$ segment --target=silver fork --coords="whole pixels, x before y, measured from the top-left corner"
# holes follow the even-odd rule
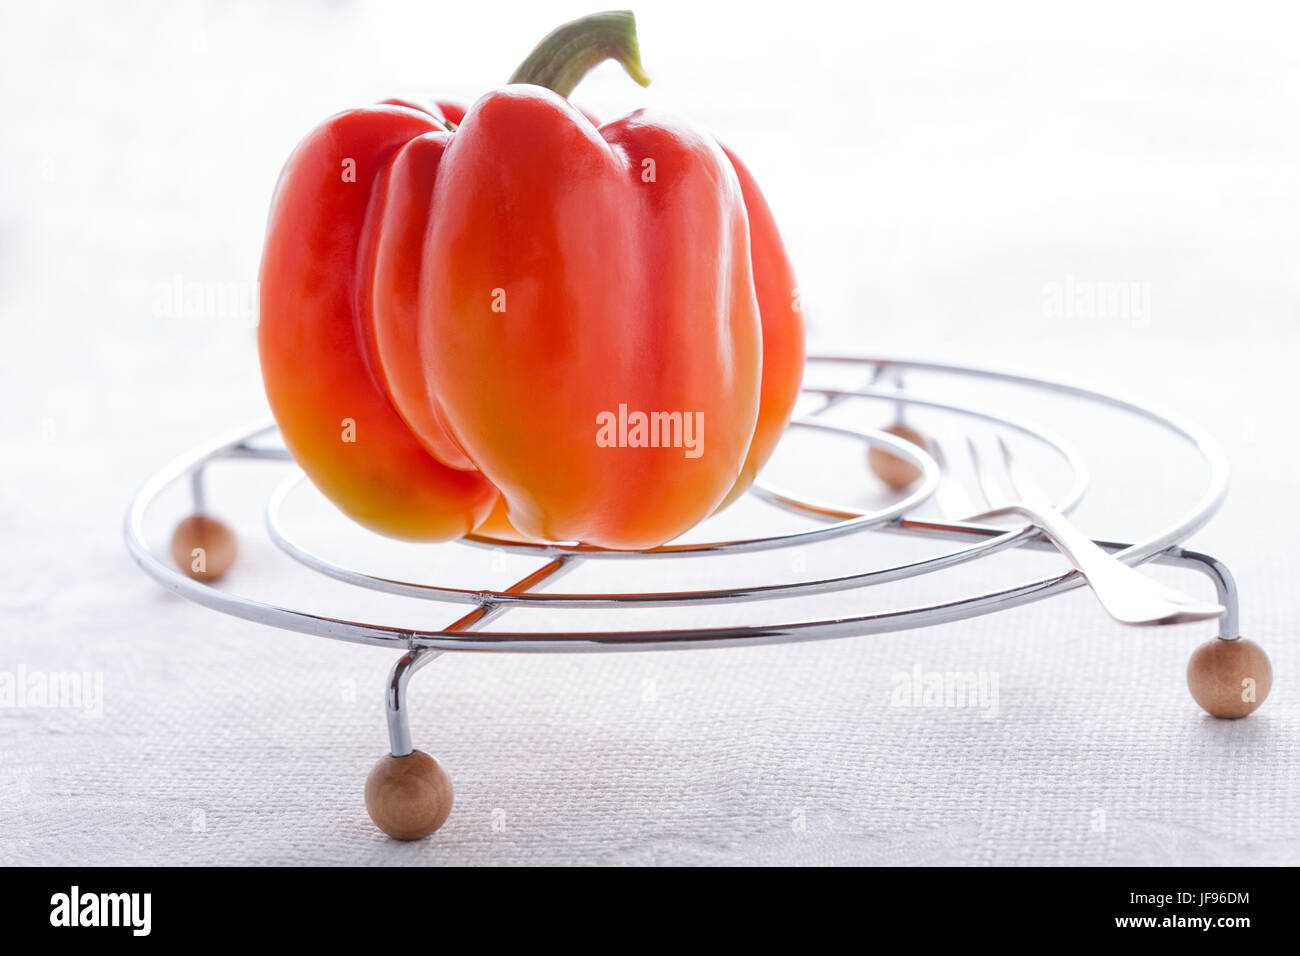
[[[1002,435],[998,436],[1004,475],[998,476],[995,465],[980,453],[973,439],[967,439],[981,492],[989,508],[979,513],[970,513],[978,510],[955,480],[937,441],[931,441],[932,451],[943,472],[943,480],[936,494],[936,503],[947,518],[972,524],[993,518],[1013,516],[1024,520],[1048,537],[1084,577],[1107,612],[1120,623],[1137,626],[1178,624],[1217,618],[1225,614],[1224,606],[1200,601],[1157,582],[1107,553],[1056,509],[1041,488],[1017,460]],[[1005,482],[1009,481],[1013,493],[1008,495]]]

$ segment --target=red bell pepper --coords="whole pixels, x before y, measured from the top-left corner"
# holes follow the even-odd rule
[[[803,334],[794,278],[771,213],[747,169],[711,138],[675,117],[642,110],[598,127],[565,98],[594,63],[613,56],[644,85],[631,13],[611,13],[577,20],[547,37],[505,88],[486,94],[465,113],[450,105],[420,108],[395,102],[339,113],[308,135],[287,162],[273,200],[261,271],[260,356],[268,398],[289,450],[317,487],[351,517],[382,533],[413,539],[447,539],[478,530],[630,550],[656,546],[683,533],[745,489],[772,451],[789,417],[803,369]]]

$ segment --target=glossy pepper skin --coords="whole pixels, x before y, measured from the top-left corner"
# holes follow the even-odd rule
[[[288,448],[316,485],[346,513],[375,530],[400,538],[439,540],[508,524],[523,537],[630,549],[652,548],[680,535],[743,491],[772,450],[790,415],[803,365],[803,334],[791,270],[770,212],[748,171],[709,137],[676,118],[640,111],[598,127],[560,95],[538,86],[517,84],[485,95],[468,111],[387,104],[340,113],[310,133],[287,163],[273,202],[262,266],[259,350],[267,393]],[[639,448],[634,430],[613,447],[597,438],[619,411],[686,415],[702,425],[693,450],[680,441]],[[355,442],[340,440],[344,420],[354,421]]]
[[[431,129],[431,117],[400,106],[346,112],[327,121],[304,140],[286,164],[273,200],[260,271],[259,353],[267,397],[288,449],[316,486],[345,513],[369,528],[388,535],[417,540],[445,540],[466,534],[488,516],[498,493],[482,475],[445,466],[431,455],[407,426],[375,376],[375,364],[359,323],[358,298],[366,274],[359,257],[373,180],[401,146]],[[355,168],[356,183],[344,178],[346,169]]]

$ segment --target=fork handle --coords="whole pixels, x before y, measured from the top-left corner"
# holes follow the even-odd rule
[[[1103,550],[1059,512],[1051,508],[1019,503],[981,516],[1015,515],[1026,519],[1050,539],[1087,581],[1105,610],[1120,623],[1137,626],[1176,624],[1218,618],[1226,612],[1222,605],[1202,602],[1153,580]]]

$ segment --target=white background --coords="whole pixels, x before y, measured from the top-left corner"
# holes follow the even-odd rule
[[[646,104],[685,114],[741,153],[769,195],[799,274],[813,347],[993,364],[1148,396],[1205,424],[1226,446],[1236,469],[1229,503],[1194,543],[1226,560],[1241,580],[1244,632],[1268,648],[1277,673],[1273,698],[1250,720],[1218,723],[1199,713],[1182,684],[1186,656],[1211,628],[1139,633],[1110,624],[1084,591],[995,617],[913,633],[782,648],[608,657],[444,657],[415,681],[414,740],[444,760],[457,783],[457,808],[441,833],[417,845],[390,843],[364,817],[360,786],[385,746],[381,687],[393,655],[234,622],[167,595],[132,566],[120,541],[120,517],[136,487],[161,463],[215,433],[265,414],[248,308],[180,314],[159,291],[176,282],[238,288],[251,303],[266,206],[280,165],[298,138],[329,113],[391,95],[439,91],[471,100],[504,80],[538,37],[588,7],[569,3],[47,4],[10,9],[0,43],[0,390],[5,462],[0,505],[0,672],[96,672],[105,681],[102,717],[46,708],[0,707],[0,863],[359,862],[1300,863],[1295,632],[1295,363],[1300,322],[1300,58],[1285,5],[1091,4],[718,4],[638,3],[647,91],[607,63],[575,97],[607,117]],[[1093,459],[1098,485],[1079,517],[1094,534],[1125,538],[1156,530],[1190,504],[1204,476],[1149,437],[1106,418],[1013,403],[1076,435]],[[239,528],[245,549],[230,588],[359,617],[370,600],[295,573],[264,539],[257,510],[267,480],[225,470],[215,501]],[[890,707],[891,675],[914,669],[998,674],[999,713]],[[1052,557],[967,568],[948,584],[953,595],[1058,569]],[[1118,314],[1052,307],[1060,290],[1124,286],[1140,305]],[[851,594],[780,618],[869,611],[881,597]],[[741,620],[742,611],[714,608],[667,617],[677,626]],[[906,541],[873,536],[865,547],[878,562],[909,554]],[[453,620],[455,607],[410,610],[425,627]],[[871,482],[851,456],[836,471],[841,482]],[[1199,577],[1158,571],[1170,583],[1205,590]],[[919,584],[902,603],[944,596]]]

